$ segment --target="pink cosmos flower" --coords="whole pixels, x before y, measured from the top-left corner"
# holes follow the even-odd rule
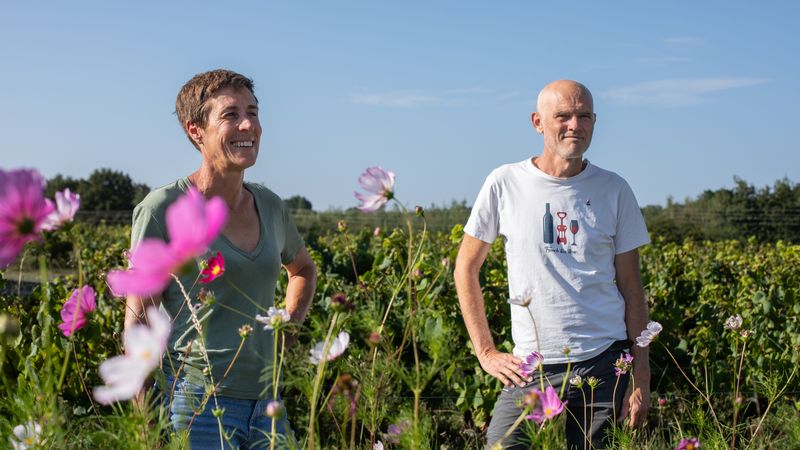
[[[64,304],[61,310],[62,323],[58,326],[64,336],[69,337],[76,331],[85,326],[88,322],[86,314],[96,309],[95,292],[91,286],[85,285],[82,288],[74,290],[69,298]]]
[[[695,450],[700,448],[701,446],[700,442],[698,438],[682,438],[675,450]]]
[[[615,376],[620,376],[627,373],[631,369],[634,358],[630,353],[626,352],[621,354],[614,364],[615,372]]]
[[[199,281],[205,284],[209,283],[223,274],[225,270],[224,259],[220,252],[218,251],[215,256],[209,258],[206,263],[206,267],[202,269],[200,273],[201,277]]]
[[[95,387],[94,392],[95,399],[102,404],[109,404],[117,401],[130,399],[138,393],[149,375],[160,364],[161,356],[166,349],[171,328],[170,318],[167,314],[154,307],[150,307],[147,311],[148,326],[142,325],[136,325],[124,331],[123,340],[126,354],[110,358],[102,363],[99,370],[101,377],[106,385]]]
[[[551,386],[547,386],[544,393],[543,393],[537,389],[532,390],[538,394],[538,402],[531,412],[531,413],[525,417],[530,420],[534,420],[537,424],[541,424],[545,421],[553,419],[564,410],[566,403],[561,401],[556,390]]]
[[[0,170],[0,269],[4,268],[13,262],[26,243],[38,238],[44,223],[55,206],[43,196],[44,178],[34,169],[19,169],[10,171]]]
[[[42,226],[42,229],[49,231],[55,230],[65,223],[72,221],[76,213],[80,207],[80,195],[76,193],[72,193],[68,187],[64,191],[55,193],[55,210],[51,212]]]
[[[386,433],[382,433],[385,441],[389,444],[399,444],[403,433],[405,433],[412,425],[410,421],[405,419],[395,423],[389,425]]]
[[[395,175],[393,172],[385,170],[379,166],[375,166],[367,169],[361,175],[358,180],[359,184],[369,194],[354,193],[357,199],[364,203],[357,208],[364,212],[373,212],[379,209],[395,196],[393,190]]]
[[[533,351],[523,359],[519,366],[520,370],[522,376],[526,378],[536,371],[543,361],[543,357],[537,352]]]
[[[107,281],[115,296],[133,295],[142,297],[160,293],[166,288],[173,273],[177,273],[186,262],[203,254],[221,231],[227,218],[227,207],[221,198],[216,197],[207,201],[193,186],[187,193],[168,208],[166,215],[166,222],[169,244],[154,238],[144,239],[131,253],[129,260],[131,269],[113,271],[108,274]]]
[[[324,351],[325,341],[318,342],[313,349],[310,350],[310,357],[309,359],[312,364],[318,365],[323,360],[330,361],[335,359],[343,353],[349,345],[350,337],[347,332],[341,332],[333,341],[330,345],[327,354],[323,354]]]

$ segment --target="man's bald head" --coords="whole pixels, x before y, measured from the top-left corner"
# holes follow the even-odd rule
[[[537,101],[537,111],[532,114],[532,123],[537,132],[543,135],[544,145],[542,156],[544,161],[573,161],[569,164],[581,165],[583,155],[590,145],[596,117],[593,110],[593,100],[590,92],[583,84],[570,80],[557,80],[544,87],[539,94]]]
[[[550,105],[562,98],[571,98],[582,101],[582,103],[586,104],[593,109],[593,101],[592,94],[586,86],[576,81],[570,80],[556,80],[545,86],[539,93],[537,100],[537,111],[542,112]]]

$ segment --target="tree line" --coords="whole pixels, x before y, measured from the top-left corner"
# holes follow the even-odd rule
[[[754,238],[760,242],[771,242],[782,241],[800,244],[800,185],[785,178],[776,181],[772,187],[757,188],[738,177],[734,177],[735,186],[731,189],[706,190],[695,199],[688,199],[681,203],[676,203],[669,199],[666,206],[647,206],[642,209],[651,236],[658,236],[669,242],[682,242],[687,239],[716,241],[727,240],[745,240]]]
[[[693,199],[688,198],[682,203],[668,199],[666,206],[651,205],[641,208],[651,236],[670,242],[682,242],[687,239],[716,241],[733,239],[742,241],[752,237],[761,242],[774,242],[779,240],[795,243],[800,242],[800,184],[785,178],[776,181],[773,186],[758,188],[735,176],[734,187],[705,191]],[[135,182],[123,172],[101,167],[84,179],[74,178],[59,174],[48,180],[46,192],[51,199],[55,192],[68,188],[81,195],[81,212],[130,211],[151,191],[147,185]],[[386,230],[405,226],[405,217],[397,210],[385,210],[372,214],[364,214],[355,209],[315,212],[311,202],[300,194],[284,199],[293,212],[298,226],[304,234],[324,234],[334,230],[341,219],[353,227],[380,227]],[[467,203],[454,201],[448,206],[433,206],[426,209],[426,216],[430,230],[447,231],[454,225],[465,222],[469,214]]]

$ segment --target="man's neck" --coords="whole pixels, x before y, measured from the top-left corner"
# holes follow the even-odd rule
[[[587,161],[582,158],[572,159],[566,159],[555,157],[549,157],[544,153],[540,156],[531,158],[531,163],[541,171],[551,176],[559,178],[569,178],[577,175],[585,169]]]

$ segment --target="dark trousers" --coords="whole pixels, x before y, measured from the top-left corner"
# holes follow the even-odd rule
[[[571,376],[580,375],[583,379],[583,395],[578,387],[568,385],[565,392],[567,407],[563,413],[567,415],[566,428],[567,447],[571,450],[596,449],[604,448],[607,444],[606,432],[612,426],[613,414],[619,415],[624,395],[628,385],[629,374],[617,377],[614,370],[614,363],[622,353],[630,348],[630,341],[617,341],[601,354],[589,360],[573,363],[568,374],[566,364],[544,364],[545,387],[552,385],[559,393],[563,383],[568,383]],[[540,388],[539,370],[532,375],[534,380],[524,387],[504,388],[497,401],[487,433],[487,449],[498,442],[522,413],[522,401],[526,392],[534,388]],[[502,444],[503,448],[518,450],[531,448],[531,444],[524,432],[524,426],[519,426]],[[592,392],[585,380],[592,375],[601,382],[594,390],[592,402]]]

